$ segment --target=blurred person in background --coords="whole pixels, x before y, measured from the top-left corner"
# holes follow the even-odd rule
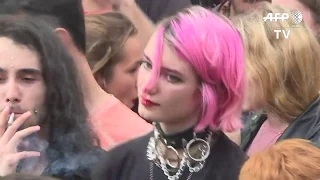
[[[87,58],[93,72],[95,78],[101,87],[107,92],[117,97],[112,100],[114,104],[119,103],[119,100],[128,107],[133,109],[138,100],[138,96],[136,83],[137,79],[137,71],[140,66],[143,53],[143,49],[138,38],[138,33],[136,28],[126,16],[117,12],[109,12],[109,13],[97,15],[86,15],[85,20],[86,24],[87,48]],[[134,134],[138,134],[140,132],[134,132],[139,128],[133,128],[129,131],[120,131],[119,133],[120,126],[128,126],[127,119],[119,119],[116,121],[105,121],[99,125],[112,137],[117,137],[118,134],[125,137],[126,136],[130,137]],[[122,113],[115,108],[118,106],[114,106],[113,111],[110,111],[109,115],[115,116],[115,120],[118,113]]]
[[[279,21],[266,21],[260,20],[269,13],[289,13],[289,11],[285,10],[280,7],[264,2],[259,9],[253,12],[235,17],[233,22],[240,32],[243,39],[246,51],[246,70],[248,81],[248,85],[246,89],[246,98],[243,109],[246,111],[251,111],[255,112],[262,111],[262,115],[259,113],[254,113],[249,119],[241,133],[241,148],[250,155],[263,150],[277,142],[285,139],[294,138],[300,138],[309,140],[320,146],[320,122],[319,113],[320,99],[319,95],[320,83],[320,63],[319,59],[320,55],[320,46],[312,32],[303,22],[298,25],[294,25],[291,20]],[[283,35],[277,36],[274,30],[286,27],[291,27],[290,35],[286,38]]]
[[[320,30],[319,26],[320,22],[320,6],[318,0],[272,0],[272,4],[279,5],[290,10],[299,10],[302,14],[303,20],[305,24],[309,26],[318,40],[319,43],[320,39]],[[217,7],[220,12],[232,18],[234,16],[241,13],[245,12],[249,12],[259,7],[260,3],[264,1],[249,1],[235,0],[231,0],[232,5],[227,1],[223,1],[225,2],[224,6]],[[242,118],[244,123],[250,122],[264,117],[264,114],[262,110],[253,112],[249,111],[243,112]],[[238,144],[240,144],[240,132],[236,132],[227,135],[234,140]]]
[[[314,146],[310,141],[301,139],[291,139],[279,142],[272,146],[250,157],[243,166],[240,173],[239,180],[320,180],[320,149]]]
[[[271,4],[279,5],[290,10],[297,10],[301,12],[302,14],[302,18],[306,25],[308,25],[310,29],[311,28],[319,43],[320,39],[320,30],[319,26],[320,22],[320,10],[319,1],[317,0],[273,0]],[[251,119],[258,119],[262,117],[260,116],[264,116],[264,115],[263,111],[259,110],[261,111],[251,112],[244,112],[243,114],[243,118],[244,122],[246,122]]]
[[[103,14],[107,12],[116,11],[121,13],[125,15],[133,24],[137,29],[137,39],[139,40],[138,44],[144,49],[155,28],[154,22],[148,16],[139,6],[135,0],[93,0],[95,1],[88,0],[84,0],[83,5],[85,9],[85,14],[88,16]],[[131,109],[136,113],[138,113],[138,101],[136,101],[134,107]],[[159,12],[164,12],[163,8],[156,6],[156,10],[150,12],[157,12],[157,10],[162,10]],[[145,1],[146,5],[149,6],[153,3],[157,1]],[[148,6],[144,8],[145,11],[150,9]],[[166,1],[159,1],[161,3]],[[165,5],[167,4],[162,4]]]
[[[88,119],[99,138],[101,143],[101,147],[106,150],[120,143],[145,134],[151,131],[152,126],[146,122],[122,103],[114,100],[114,96],[105,92],[96,81],[93,75],[85,55],[86,51],[85,23],[82,4],[82,0],[3,0],[0,6],[0,14],[29,15],[48,15],[54,17],[58,23],[54,25],[54,30],[58,36],[68,52],[72,56],[78,71],[78,78],[80,81],[82,93],[84,94],[84,102],[89,115]],[[109,134],[104,128],[105,123],[109,124],[114,123],[113,127],[117,129],[117,134]]]
[[[86,29],[86,35],[87,51],[86,56],[95,78],[101,87],[103,89],[110,94],[112,94],[130,108],[134,107],[134,103],[138,96],[136,86],[137,74],[137,70],[140,66],[143,53],[143,50],[137,37],[137,29],[125,15],[117,12],[109,12],[109,13],[98,15],[88,15],[85,17]]]
[[[238,15],[244,13],[250,12],[254,10],[258,7],[259,7],[260,2],[271,2],[271,0],[222,0],[218,6],[215,6],[214,10],[215,10],[230,18]]]
[[[156,23],[165,18],[173,15],[184,8],[185,8],[191,5],[191,4],[190,0],[83,0],[83,4],[85,12],[85,13],[90,14],[100,14],[112,11],[114,10],[114,5],[118,5],[124,3],[128,3],[128,2],[132,5],[131,8],[135,9],[136,7],[134,5],[137,5],[138,8],[141,9],[144,14],[154,23]]]
[[[302,13],[303,17],[303,21],[310,27],[316,36],[319,42],[320,40],[320,1],[318,0],[272,0],[272,3],[278,5],[279,5],[290,10],[298,10]]]
[[[191,3],[194,5],[199,5],[203,7],[211,9],[217,7],[221,2],[221,0],[191,0]]]

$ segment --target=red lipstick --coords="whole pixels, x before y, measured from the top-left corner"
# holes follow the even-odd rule
[[[158,106],[160,105],[147,99],[143,97],[141,97],[141,104],[145,106],[145,107]]]

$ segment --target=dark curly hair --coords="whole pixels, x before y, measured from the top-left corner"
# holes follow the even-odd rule
[[[99,141],[91,130],[87,121],[88,115],[84,104],[84,100],[73,59],[68,54],[53,30],[53,27],[46,23],[43,19],[49,20],[50,17],[45,18],[41,17],[21,16],[0,16],[0,37],[6,37],[11,39],[17,44],[25,46],[31,49],[39,54],[42,74],[46,88],[45,99],[43,106],[46,112],[40,117],[40,121],[49,125],[49,136],[48,141],[49,145],[48,152],[48,157],[50,164],[58,159],[63,161],[64,165],[69,164],[70,156],[73,160],[80,154],[81,158],[77,158],[80,162],[83,154],[87,154],[93,149],[95,149],[94,144],[99,146]],[[79,166],[77,162],[72,162]],[[51,24],[54,19],[51,19]],[[61,166],[59,168],[66,168]]]

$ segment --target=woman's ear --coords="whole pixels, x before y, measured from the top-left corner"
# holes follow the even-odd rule
[[[107,85],[106,80],[102,75],[96,74],[94,76],[97,82],[104,91],[108,90],[107,89]]]

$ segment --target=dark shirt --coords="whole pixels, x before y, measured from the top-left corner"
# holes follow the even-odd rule
[[[148,143],[150,138],[153,133],[150,134],[121,145],[106,153],[101,163],[93,174],[93,180],[150,180],[150,170],[151,164],[146,155]],[[215,143],[211,147],[211,152],[204,167],[199,172],[195,173],[191,176],[191,180],[237,180],[242,165],[247,158],[246,154],[234,143],[226,137],[223,133],[219,132],[216,137]],[[153,179],[158,180],[163,180],[168,179],[164,174],[162,170],[155,165],[153,165]],[[190,172],[185,172],[180,179],[186,179]]]
[[[92,175],[92,169],[94,166],[100,159],[105,152],[105,151],[97,147],[93,147],[93,149],[83,153],[75,154],[66,154],[62,155],[58,152],[53,150],[47,150],[48,156],[53,157],[57,155],[54,159],[50,161],[48,165],[43,172],[42,175],[45,176],[57,178],[63,180],[90,180]],[[28,165],[34,164],[31,159],[21,160],[17,168],[17,172],[19,173],[22,166],[26,167]]]
[[[191,5],[191,1],[189,0],[136,0],[136,2],[140,7],[145,14],[155,23],[159,22],[158,21],[163,19],[163,18],[171,16],[175,14],[179,11]]]
[[[58,178],[62,180],[90,180],[92,175],[92,170],[93,168],[99,161],[105,151],[99,148],[95,148],[90,151],[83,153],[75,155],[67,155],[63,158],[60,158],[50,163],[46,168],[42,174],[42,175],[47,176]]]

